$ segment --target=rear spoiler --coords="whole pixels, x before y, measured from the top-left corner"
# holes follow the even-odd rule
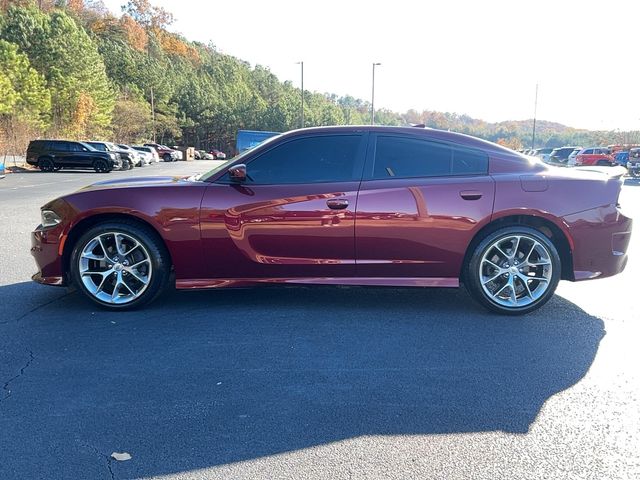
[[[612,167],[608,166],[576,166],[574,169],[584,171],[592,171],[601,173],[606,175],[611,178],[617,179],[621,179],[628,172],[625,168],[621,166],[616,166]]]

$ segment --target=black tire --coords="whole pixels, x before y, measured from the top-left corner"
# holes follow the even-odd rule
[[[174,160],[173,159],[172,157],[169,153],[165,153],[163,156],[163,160],[166,162],[170,162]]]
[[[553,296],[561,276],[561,260],[555,245],[548,237],[539,231],[525,226],[512,226],[499,229],[489,233],[474,247],[463,273],[463,281],[471,296],[479,303],[492,312],[508,315],[522,315],[533,311],[541,307]],[[521,288],[520,294],[525,294],[524,283],[528,284],[527,289],[535,284],[533,292],[544,283],[533,279],[538,275],[534,270],[543,268],[549,276],[546,289],[541,291],[540,296],[532,300],[533,296],[524,296],[516,300],[516,305],[510,307],[500,303],[496,298],[495,293],[500,291],[499,284],[493,297],[486,292],[481,279],[482,272],[481,268],[487,268],[482,258],[491,251],[493,245],[503,240],[507,241],[512,237],[523,237],[518,243],[523,239],[528,242],[532,239],[539,243],[541,252],[546,252],[549,261],[550,273],[546,266],[540,267],[533,267],[533,277],[524,282],[520,278],[518,272],[512,267],[524,266],[521,260],[515,259],[508,268],[512,273],[508,273],[503,269],[504,274],[500,275],[496,281],[504,280],[504,275],[509,275],[509,281],[512,275]],[[490,289],[492,283],[486,282],[486,289]],[[517,301],[524,300],[522,306],[517,306]],[[517,297],[516,289],[513,288],[514,296]],[[507,265],[508,261],[504,262],[500,267]],[[536,245],[532,240],[530,245]],[[528,244],[523,243],[523,248]],[[498,273],[499,270],[491,273]],[[529,271],[524,276],[529,275]],[[526,300],[531,302],[526,304]]]
[[[61,170],[63,168],[60,166],[55,166],[54,169],[55,172],[57,172]]]
[[[96,159],[98,160],[94,160],[93,165],[94,170],[98,173],[106,173],[110,170],[109,169],[107,162],[103,159]]]
[[[38,166],[42,172],[52,172],[54,171],[56,167],[54,161],[49,157],[43,157],[38,160]]]
[[[164,244],[155,231],[134,221],[124,220],[100,223],[92,227],[82,234],[75,243],[71,254],[69,267],[71,280],[76,287],[90,301],[104,308],[111,310],[128,310],[138,308],[151,302],[159,296],[167,285],[170,277],[171,266],[170,257]],[[148,258],[151,265],[151,272],[149,282],[138,297],[126,303],[110,303],[97,298],[87,287],[83,281],[80,271],[80,262],[83,249],[99,235],[108,235],[112,232],[121,233],[139,242]],[[109,281],[115,273],[106,277]],[[109,255],[119,255],[115,251]],[[108,291],[109,285],[103,287]],[[132,281],[134,277],[129,277]]]
[[[634,168],[630,168],[629,171],[630,176],[634,178],[639,178],[640,176],[640,169]]]

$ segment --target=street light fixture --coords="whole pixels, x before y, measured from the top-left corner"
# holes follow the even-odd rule
[[[301,128],[305,128],[304,111],[304,62],[302,61],[300,61],[295,63],[298,64],[301,66]]]
[[[374,62],[372,65],[372,87],[371,108],[371,125],[374,125],[375,121],[375,110],[374,106],[375,88],[375,67],[380,65],[382,64],[378,62]]]

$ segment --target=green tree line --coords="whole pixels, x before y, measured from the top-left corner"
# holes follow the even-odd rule
[[[144,0],[130,0],[123,6],[120,18],[112,15],[99,0],[0,0],[0,147],[5,153],[22,154],[30,138],[57,137],[79,139],[105,139],[128,143],[150,140],[155,136],[160,143],[232,150],[238,129],[286,131],[300,126],[300,90],[289,81],[282,82],[268,69],[219,52],[214,45],[192,42],[167,30],[173,19],[172,14]],[[386,125],[403,125],[414,123],[466,133],[519,148],[530,145],[531,121],[490,123],[457,114],[411,110],[401,113],[379,108],[376,112],[376,123]],[[304,91],[305,126],[365,124],[369,121],[371,103],[354,97]],[[620,142],[631,138],[617,138],[610,132],[597,132],[574,129],[550,122],[538,122],[537,146],[582,145]]]

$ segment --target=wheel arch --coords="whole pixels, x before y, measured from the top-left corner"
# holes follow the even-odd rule
[[[136,224],[141,227],[146,229],[152,234],[156,236],[163,246],[170,261],[171,266],[173,266],[173,261],[171,252],[159,231],[152,223],[144,219],[134,215],[125,213],[114,213],[109,212],[105,213],[99,213],[85,217],[71,227],[67,234],[62,253],[62,258],[63,274],[69,282],[71,279],[69,273],[71,256],[74,246],[83,233],[97,224],[112,221],[125,221]]]
[[[460,278],[464,283],[464,278],[465,268],[468,263],[473,252],[485,236],[490,233],[504,227],[521,225],[535,229],[549,238],[556,248],[560,256],[562,270],[561,279],[566,280],[574,280],[573,259],[571,244],[570,239],[564,231],[555,223],[551,220],[542,216],[527,214],[514,214],[507,215],[494,219],[483,227],[476,233],[467,247],[461,268],[460,274]]]

